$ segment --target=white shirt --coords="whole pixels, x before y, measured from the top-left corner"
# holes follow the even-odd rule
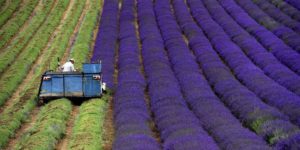
[[[63,70],[63,72],[70,72],[75,71],[74,65],[69,61],[67,62],[62,66]]]

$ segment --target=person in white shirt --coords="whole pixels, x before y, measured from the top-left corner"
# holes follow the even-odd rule
[[[69,61],[65,63],[62,67],[62,71],[65,72],[72,72],[76,71],[75,67],[74,66],[74,62],[75,62],[73,58],[69,59]]]

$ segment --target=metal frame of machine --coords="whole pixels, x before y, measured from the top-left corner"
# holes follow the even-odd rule
[[[85,99],[101,97],[103,93],[103,87],[101,68],[101,63],[84,63],[82,69],[83,67],[83,72],[59,72],[47,71],[42,75],[38,94],[38,98],[40,103],[53,99],[60,98],[81,99]]]

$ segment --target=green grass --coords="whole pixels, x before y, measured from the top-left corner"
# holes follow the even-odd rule
[[[0,33],[0,48],[2,48],[12,37],[13,36],[19,31],[23,24],[27,21],[29,17],[32,13],[34,9],[38,3],[38,0],[32,0],[28,1],[24,1],[26,2],[18,11],[16,15],[12,18],[1,28]]]
[[[2,11],[2,8],[5,4],[5,0],[0,0],[0,11]]]
[[[81,0],[79,1],[75,1],[74,7],[71,9],[71,13],[69,14],[73,15],[68,19],[67,19],[65,24],[62,26],[63,32],[61,32],[58,34],[56,39],[54,39],[53,43],[50,48],[50,50],[56,50],[56,52],[53,57],[55,58],[60,57],[62,57],[66,49],[67,49],[70,38],[73,34],[73,32],[75,28],[82,13],[83,9],[85,5],[85,0]],[[56,71],[57,65],[56,63],[51,63],[50,68],[51,69]],[[56,59],[53,60],[56,62]]]
[[[30,69],[31,66],[38,56],[40,52],[46,45],[52,33],[58,25],[60,22],[62,15],[64,11],[67,7],[69,2],[69,0],[65,0],[63,1],[59,1],[59,2],[55,8],[48,17],[47,20],[37,33],[28,44],[25,50],[14,60],[16,60],[6,71],[2,76],[0,80],[0,91],[2,91],[0,94],[0,105],[4,105],[2,104],[8,99],[24,78]]]
[[[0,119],[0,149],[6,145],[10,137],[12,137],[17,129],[21,126],[21,123],[25,121],[28,116],[30,111],[36,106],[36,99],[35,101],[37,90],[29,92],[28,92],[19,99],[23,99],[25,101],[22,103],[17,103],[13,105],[14,106],[7,109],[1,114]]]
[[[106,112],[108,104],[107,102],[108,100],[108,96],[104,96],[100,99],[93,99],[85,102],[80,106],[80,110],[79,115],[76,119],[71,138],[68,147],[68,149],[76,150],[80,150],[84,149],[89,150],[96,150],[102,149],[102,143],[103,127],[104,119]]]
[[[44,22],[49,14],[49,13],[51,9],[52,5],[54,5],[54,1],[52,0],[45,0],[45,2],[38,6],[33,17],[26,28],[21,32],[17,34],[15,39],[4,49],[0,52],[0,74],[3,73],[8,66],[13,64],[15,59],[22,50],[31,39],[37,32]]]
[[[9,5],[3,10],[0,13],[0,27],[2,27],[5,23],[18,8],[21,3],[21,0],[11,0]]]
[[[93,38],[93,32],[96,27],[99,16],[100,10],[100,4],[103,2],[100,0],[92,0],[91,3],[92,4],[91,7],[87,13],[81,26],[77,37],[73,47],[72,46],[71,54],[70,56],[76,60],[77,66],[80,65],[79,69],[81,67],[81,63],[89,62],[88,54],[90,53],[92,48],[91,49]]]
[[[60,32],[57,37],[51,45],[51,47],[46,51],[47,53],[45,59],[41,62],[40,67],[36,68],[36,73],[28,84],[21,93],[20,97],[16,99],[15,103],[10,107],[5,109],[0,116],[0,149],[5,146],[10,137],[14,135],[15,132],[28,117],[28,115],[36,105],[36,100],[38,92],[38,86],[40,82],[40,77],[43,72],[49,65],[53,66],[56,65],[56,55],[59,53],[63,53],[65,49],[60,45],[67,45],[68,41],[72,34],[65,34],[69,32],[73,33],[73,31],[79,18],[85,4],[85,1],[76,1],[65,21],[61,29],[65,32]]]
[[[249,114],[248,118],[253,118],[246,122],[246,126],[247,126],[257,134],[261,136],[271,145],[272,145],[276,144],[279,140],[286,139],[300,132],[299,128],[297,126],[293,125],[288,127],[288,129],[287,131],[287,127],[283,127],[278,124],[278,120],[279,121],[282,119],[263,113],[265,112],[258,109],[257,109],[250,114]]]
[[[37,150],[41,150],[54,149],[56,144],[59,139],[63,137],[66,127],[67,119],[69,118],[71,110],[72,110],[72,105],[69,100],[65,99],[57,99],[59,100],[52,101],[43,107],[38,115],[38,119],[37,120],[31,129],[24,134],[22,136],[21,140],[16,144],[15,149],[18,150],[24,149]]]

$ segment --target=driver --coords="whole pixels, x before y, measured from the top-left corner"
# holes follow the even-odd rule
[[[72,57],[70,60],[69,58],[69,61],[65,63],[62,67],[62,71],[65,72],[72,72],[76,71],[74,65],[75,61]]]

